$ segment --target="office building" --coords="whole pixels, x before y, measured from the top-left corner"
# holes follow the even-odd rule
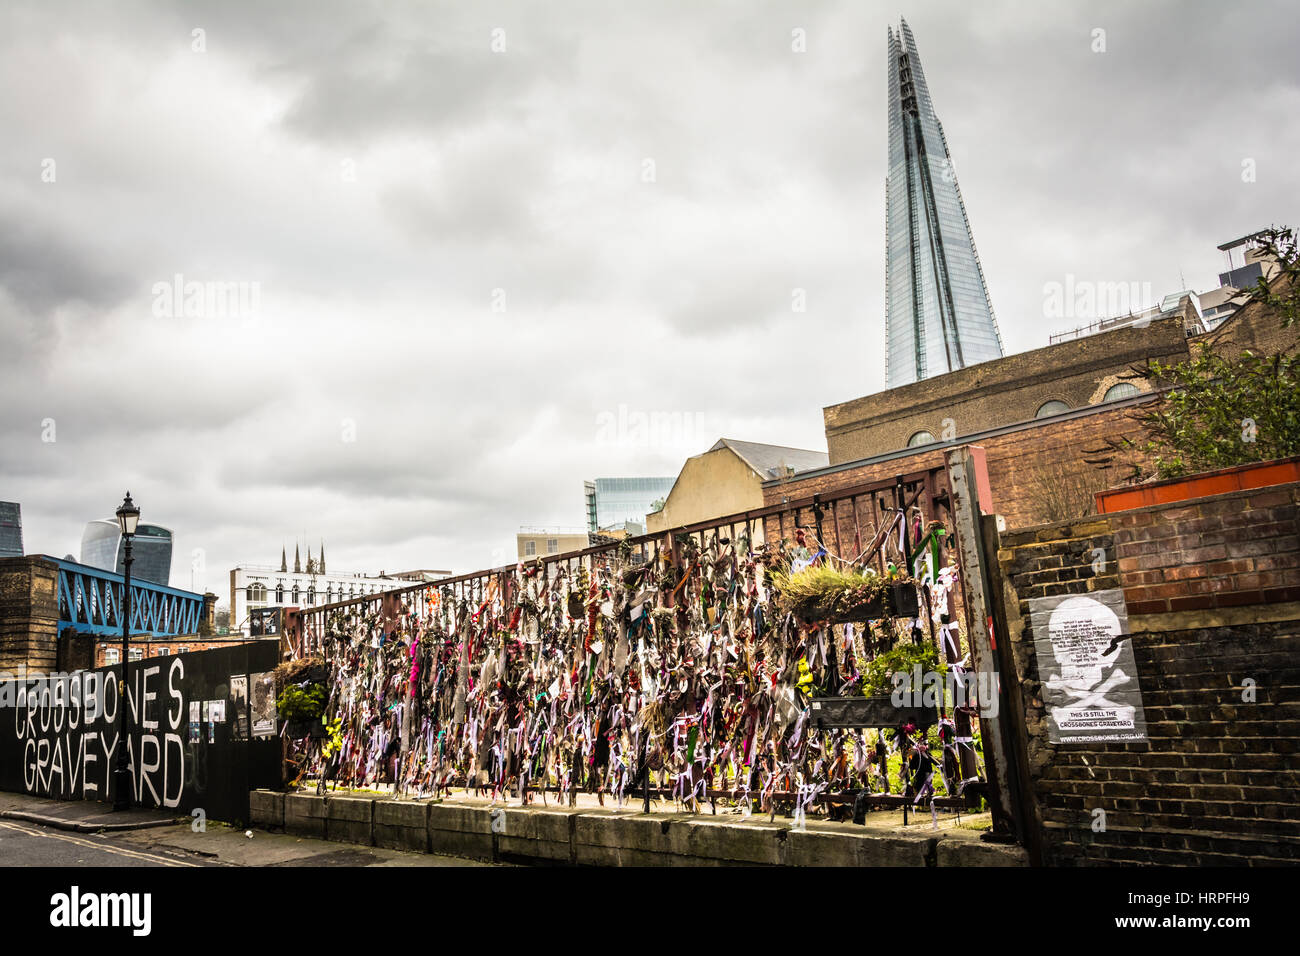
[[[675,478],[669,477],[638,477],[598,478],[584,483],[587,530],[591,533],[614,529],[624,530],[629,521],[638,527],[630,530],[635,534],[643,533],[646,514],[665,499],[672,488]]]
[[[1219,273],[1219,288],[1201,293],[1200,298],[1206,329],[1211,330],[1217,328],[1248,301],[1248,293],[1262,277],[1270,280],[1278,273],[1278,263],[1263,252],[1256,241],[1260,233],[1254,233],[1220,245],[1218,249],[1225,254],[1226,271]]]
[[[172,530],[159,525],[140,523],[132,540],[132,576],[136,579],[165,586],[169,586],[173,544]],[[111,572],[124,573],[125,552],[119,527],[116,519],[101,519],[87,523],[82,537],[80,563]]]
[[[0,502],[0,558],[11,557],[22,557],[24,553],[21,518],[21,504],[10,502]]]
[[[281,566],[240,565],[230,570],[230,629],[232,634],[250,635],[251,631],[250,617],[269,608],[282,607],[299,607],[308,608],[375,594],[408,586],[412,580],[381,574],[374,576],[352,573],[329,573],[326,569],[323,542],[319,558],[313,557],[309,547],[305,568],[302,562],[300,549],[296,545],[293,569],[289,568],[286,552],[282,549]]]
[[[904,20],[898,33],[888,30],[888,128],[886,310],[886,382],[890,389],[1003,356],[1002,344],[942,127],[936,115],[912,33]]]

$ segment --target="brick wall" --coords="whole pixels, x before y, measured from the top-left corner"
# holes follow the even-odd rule
[[[247,643],[256,643],[262,640],[278,640],[278,638],[264,638],[226,637],[190,635],[141,637],[137,635],[131,639],[131,649],[142,651],[142,658],[146,659],[155,657],[219,649]],[[101,637],[95,642],[93,667],[110,666],[106,656],[110,650],[120,653],[121,639]]]
[[[836,464],[903,449],[912,435],[921,429],[941,437],[949,419],[959,436],[1033,419],[1044,402],[1057,399],[1076,409],[1100,402],[1106,389],[1133,367],[1143,365],[1148,358],[1177,363],[1189,355],[1181,316],[1154,320],[1148,326],[1108,331],[1009,356],[824,408],[823,412],[830,462]]]
[[[1116,485],[1119,476],[1084,462],[1088,450],[1101,448],[1107,439],[1141,434],[1133,419],[1134,409],[1130,407],[1099,407],[1095,412],[1070,419],[1031,424],[1024,428],[979,438],[977,443],[985,449],[995,510],[1005,518],[1010,529],[1025,527],[1087,514],[1093,510],[1092,493]],[[764,486],[764,505],[780,504],[783,497],[795,499],[924,470],[943,467],[947,445],[933,445],[907,456],[830,471],[814,472],[812,476]]]
[[[0,672],[15,674],[25,672],[40,674],[57,669],[58,569],[56,563],[37,557],[0,558]]]
[[[1002,535],[999,557],[1008,627],[1025,712],[1024,745],[1034,814],[1042,835],[1043,862],[1062,865],[1108,863],[1213,864],[1300,862],[1300,604],[1287,599],[1300,584],[1294,535],[1300,483],[1024,530]],[[1124,589],[1149,739],[1140,743],[1051,745],[1029,617],[1028,599],[1117,587]],[[1094,830],[1098,809],[1105,811],[1105,829]],[[1211,598],[1186,604],[1182,597]]]
[[[1125,598],[1131,614],[1142,614],[1300,601],[1300,485],[1287,485],[1209,497],[1190,502],[1113,514],[1117,558],[1125,583]]]

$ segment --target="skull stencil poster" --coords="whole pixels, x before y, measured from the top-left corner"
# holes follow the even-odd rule
[[[1117,589],[1082,595],[1048,597],[1029,600],[1031,620],[1043,699],[1049,713],[1049,738],[1052,743],[1136,742],[1148,739],[1132,642],[1128,637],[1127,613],[1122,591]]]

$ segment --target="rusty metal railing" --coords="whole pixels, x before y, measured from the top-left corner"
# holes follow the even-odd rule
[[[580,561],[593,570],[624,549],[646,561],[656,554],[669,556],[675,570],[682,567],[681,546],[686,538],[694,538],[702,549],[711,535],[736,541],[738,530],[743,529],[752,547],[759,542],[811,542],[839,560],[869,559],[883,574],[900,513],[907,515],[901,539],[906,547],[916,543],[916,530],[948,510],[947,470],[940,466],[881,480],[866,482],[828,493],[814,494],[756,509],[564,553],[533,557],[516,563],[397,588],[329,604],[297,609],[285,635],[294,658],[319,645],[330,613],[360,611],[407,602],[409,611],[423,617],[428,599],[434,592],[471,603],[481,603],[494,581],[501,594],[506,594],[517,570],[564,564],[574,571]]]

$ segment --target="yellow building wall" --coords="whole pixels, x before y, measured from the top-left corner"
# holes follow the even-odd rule
[[[687,459],[661,511],[647,515],[647,532],[658,533],[674,527],[701,522],[743,511],[763,507],[761,478],[728,447]]]
[[[567,534],[561,533],[539,534],[519,533],[517,537],[517,554],[519,559],[529,559],[573,551],[582,550],[588,547],[588,539],[586,534]],[[547,547],[548,539],[557,539],[557,551],[549,551]],[[526,554],[526,545],[527,541],[533,541],[536,549],[534,554]]]

